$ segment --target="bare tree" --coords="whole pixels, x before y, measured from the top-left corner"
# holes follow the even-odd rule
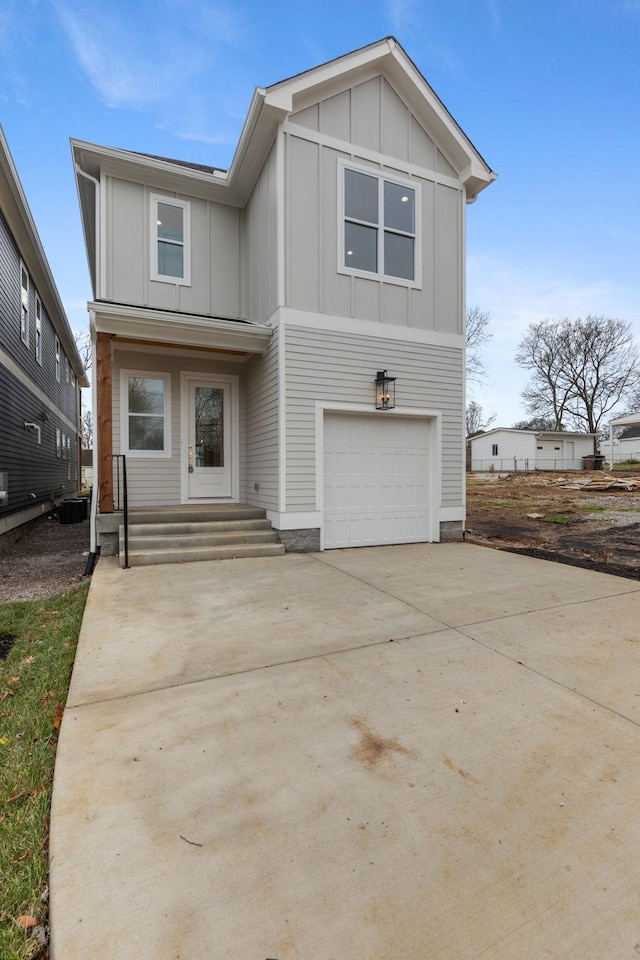
[[[74,336],[77,349],[83,366],[85,370],[90,370],[92,363],[92,351],[90,331],[87,329],[75,331]]]
[[[93,448],[93,433],[92,414],[90,409],[84,409],[82,413],[81,424],[81,428],[82,448],[89,450]]]
[[[555,429],[572,429],[597,434],[602,420],[612,409],[640,388],[640,354],[634,340],[629,324],[625,321],[598,316],[581,319],[543,320],[530,326],[518,349],[515,360],[521,367],[532,371],[532,379],[522,395],[531,416],[553,423]]]
[[[494,414],[485,419],[482,407],[477,401],[470,401],[466,408],[466,433],[467,437],[486,431],[496,419],[496,415]]]
[[[533,417],[532,419],[519,421],[513,424],[513,429],[533,431],[544,432],[552,431],[556,430],[555,422],[551,419],[547,419],[540,417]]]
[[[492,332],[488,329],[490,321],[490,314],[476,305],[467,309],[466,318],[466,377],[468,383],[474,382],[478,384],[484,382],[485,376],[485,369],[482,354],[483,348],[493,336]]]

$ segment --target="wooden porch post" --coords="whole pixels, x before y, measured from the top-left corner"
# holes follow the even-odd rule
[[[101,513],[112,513],[114,508],[113,495],[112,439],[112,381],[111,334],[98,333],[96,348],[97,406],[97,428],[98,448],[97,452],[99,483],[99,509]]]

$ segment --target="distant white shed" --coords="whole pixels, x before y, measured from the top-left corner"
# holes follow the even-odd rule
[[[583,469],[583,458],[594,453],[594,434],[560,431],[549,431],[521,430],[513,428],[496,428],[471,438],[471,469],[478,471],[501,471],[554,470],[561,471]]]

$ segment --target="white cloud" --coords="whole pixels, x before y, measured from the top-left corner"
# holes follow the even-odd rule
[[[386,0],[386,15],[390,23],[393,35],[401,35],[411,28],[415,17],[415,4],[414,0]]]
[[[228,133],[220,130],[214,121],[219,117],[220,103],[213,80],[208,82],[228,46],[233,46],[243,34],[242,19],[226,4],[209,3],[204,0],[165,0],[143,3],[131,17],[113,7],[106,11],[100,11],[86,0],[54,0],[55,11],[73,49],[77,60],[100,100],[107,108],[143,111],[153,116],[157,126],[183,138],[211,143],[230,143],[237,135],[237,123],[228,124]]]

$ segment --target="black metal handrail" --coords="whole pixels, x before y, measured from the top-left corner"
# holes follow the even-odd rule
[[[128,496],[126,466],[126,455],[113,455],[111,456],[115,466],[114,510],[122,510],[123,514],[124,536],[124,569],[129,569],[128,515]],[[120,471],[120,460],[122,468]]]

